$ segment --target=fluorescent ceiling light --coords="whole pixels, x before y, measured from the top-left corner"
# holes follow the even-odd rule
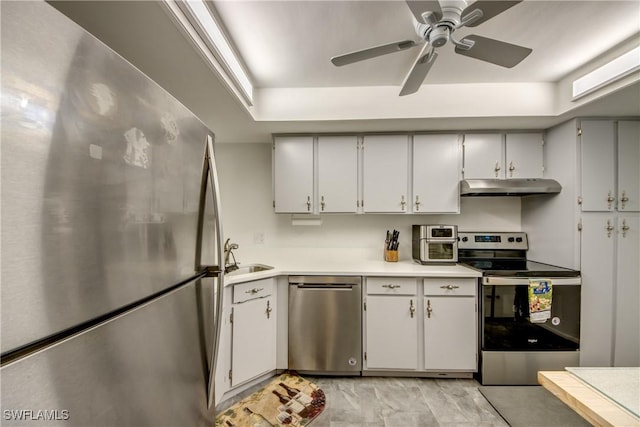
[[[593,71],[578,79],[573,82],[573,100],[578,98],[594,91],[623,77],[628,75],[636,70],[640,69],[640,47],[637,47]]]
[[[245,99],[249,105],[253,105],[253,86],[235,54],[216,19],[203,0],[164,0],[166,4],[177,19],[185,28],[192,38],[199,36],[202,41],[194,40],[196,47],[201,50],[205,59],[210,62],[214,69],[220,72],[224,71],[226,75],[222,76],[228,84],[232,83],[234,87]],[[179,12],[172,6],[176,4],[186,19],[181,19]],[[194,29],[197,36],[193,34]],[[219,65],[223,66],[221,70]]]

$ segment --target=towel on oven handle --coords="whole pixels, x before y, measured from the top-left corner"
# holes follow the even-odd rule
[[[530,319],[530,323],[545,323],[551,316],[552,294],[552,283],[550,279],[529,279],[529,285],[528,292]]]

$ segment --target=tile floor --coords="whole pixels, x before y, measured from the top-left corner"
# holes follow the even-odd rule
[[[327,397],[327,405],[324,411],[311,423],[309,427],[443,427],[447,426],[468,427],[508,427],[508,425],[478,391],[479,383],[472,379],[437,379],[374,377],[316,377],[303,375],[324,390]],[[254,391],[254,389],[221,404],[222,409],[227,407]]]

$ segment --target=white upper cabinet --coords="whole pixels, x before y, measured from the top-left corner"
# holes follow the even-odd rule
[[[505,147],[506,160],[505,163],[505,172],[506,178],[542,178],[543,174],[543,149],[544,141],[542,133],[518,133],[514,134],[506,134]]]
[[[276,213],[311,213],[313,209],[314,170],[313,141],[313,136],[298,136],[294,137],[277,137],[274,141],[274,197]]]
[[[619,121],[618,127],[618,211],[640,211],[640,121]]]
[[[442,134],[440,135],[414,135],[413,140],[413,192],[412,205],[414,213],[459,213],[460,208],[459,191],[459,182],[461,178],[461,147],[458,134]]]
[[[592,121],[582,121],[580,125],[581,131],[581,167],[582,211],[615,211],[616,188],[615,183],[615,122],[607,120],[594,120]]]
[[[357,212],[358,189],[357,185],[358,181],[357,159],[358,155],[358,142],[356,136],[319,136],[318,141],[318,207],[319,213],[341,213],[348,212],[353,213]]]
[[[499,179],[522,178],[543,178],[543,135],[539,132],[535,133],[516,133],[508,134],[504,137],[500,134],[465,134],[464,139],[464,179]]]
[[[403,213],[409,210],[408,189],[409,141],[408,135],[373,135],[364,137],[363,146],[363,212]]]
[[[640,125],[640,121],[584,120],[580,122],[581,174],[581,181],[582,211],[640,211],[640,205]]]
[[[464,137],[464,179],[496,179],[505,178],[504,169],[504,151],[503,136],[500,134],[466,134]]]

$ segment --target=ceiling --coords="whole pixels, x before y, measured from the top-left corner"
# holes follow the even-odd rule
[[[329,60],[332,56],[391,42],[418,38],[413,28],[412,13],[403,0],[389,1],[214,1],[214,6],[252,77],[256,87],[303,87],[400,85],[420,51],[419,47],[342,67],[335,67]],[[519,4],[477,27],[459,29],[454,34],[458,37],[476,34],[531,48],[534,52],[513,70],[455,54],[451,42],[438,49],[438,58],[428,77],[426,84],[494,82],[553,82],[640,31],[640,3],[631,1],[528,1]]]
[[[636,77],[627,86],[603,96],[594,96],[574,105],[559,99],[571,78],[596,67],[620,48],[640,44],[640,0],[610,1],[545,1],[527,0],[475,28],[460,28],[455,36],[477,34],[532,48],[534,52],[515,68],[507,69],[456,54],[450,44],[439,48],[437,60],[420,91],[415,95],[399,98],[397,93],[420,48],[415,48],[343,67],[334,67],[329,60],[332,56],[394,41],[417,38],[412,26],[412,15],[404,1],[317,1],[227,0],[212,3],[256,88],[256,101],[253,107],[245,108],[206,64],[177,26],[160,1],[55,1],[51,3],[106,43],[171,92],[216,132],[217,140],[224,142],[269,142],[272,133],[297,132],[337,132],[530,128],[543,129],[576,116],[640,115],[640,79]],[[513,89],[524,84],[532,91],[546,90],[549,94],[539,108],[519,111],[531,96]],[[482,103],[464,96],[481,92]],[[482,105],[499,104],[485,114]],[[362,103],[353,103],[354,94],[361,94]],[[447,110],[439,109],[446,97]],[[433,93],[439,94],[434,104]]]

